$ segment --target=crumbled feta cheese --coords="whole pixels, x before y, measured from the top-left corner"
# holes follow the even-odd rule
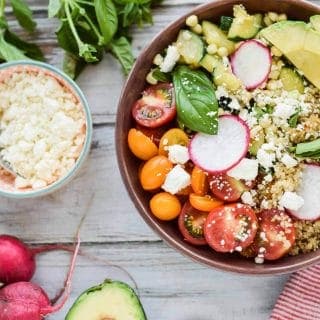
[[[229,103],[228,107],[231,109],[236,110],[240,110],[241,108],[241,107],[238,100],[236,98],[232,97],[232,101]]]
[[[164,184],[162,185],[162,189],[172,194],[175,194],[189,185],[190,185],[191,181],[191,177],[190,176],[180,165],[176,165],[167,175]]]
[[[304,199],[300,196],[298,195],[294,192],[290,192],[286,191],[282,196],[279,202],[280,206],[290,210],[296,210],[300,209],[303,205],[304,203]]]
[[[238,165],[227,172],[227,175],[236,179],[250,180],[254,180],[257,177],[258,173],[258,161],[254,159],[243,158],[241,161]]]
[[[255,204],[255,203],[252,196],[250,192],[247,191],[243,193],[241,197],[241,199],[244,204],[249,204],[247,205],[254,206]]]
[[[274,163],[274,162],[276,159],[275,153],[273,152],[271,152],[261,147],[258,151],[257,154],[257,159],[260,165],[267,169],[273,167]]]
[[[290,168],[295,167],[298,163],[298,161],[296,160],[288,154],[284,154],[282,158],[281,157],[281,162],[288,168]]]
[[[256,257],[255,258],[255,263],[258,264],[263,264],[264,262],[264,257],[258,256]]]
[[[224,86],[218,86],[215,92],[216,96],[216,97],[218,100],[222,97],[229,97],[229,93],[227,91]]]
[[[276,105],[274,109],[273,115],[282,119],[287,120],[296,112],[296,107],[292,105],[281,103],[280,103]]]
[[[188,149],[187,147],[176,144],[177,145],[172,145],[167,147],[168,151],[168,156],[169,160],[173,163],[180,164],[185,164],[189,159],[189,154]]]
[[[27,71],[15,72],[0,83],[0,95],[1,107],[3,115],[0,120],[1,131],[0,136],[0,152],[3,159],[9,162],[15,171],[22,175],[15,178],[14,185],[18,189],[30,187],[37,189],[47,186],[60,178],[71,167],[66,167],[65,162],[74,164],[81,151],[85,136],[85,120],[83,108],[72,92],[53,77],[40,71],[36,72]]]
[[[176,63],[179,59],[180,58],[180,54],[178,51],[177,47],[175,46],[170,45],[167,50],[166,56],[160,66],[160,71],[163,72],[167,73],[172,71]]]

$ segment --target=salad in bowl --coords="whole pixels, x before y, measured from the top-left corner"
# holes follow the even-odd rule
[[[136,175],[142,189],[149,194],[149,213],[161,221],[172,221],[184,241],[193,246],[209,248],[215,252],[241,256],[258,264],[279,259],[287,255],[297,255],[317,250],[320,244],[320,78],[317,67],[320,62],[320,16],[313,14],[308,22],[288,19],[286,14],[272,11],[265,13],[248,12],[243,4],[233,5],[233,16],[222,15],[218,23],[208,19],[202,20],[196,15],[189,16],[173,42],[153,57],[153,64],[146,77],[146,86],[131,108],[132,125],[127,136],[128,147],[140,163]]]

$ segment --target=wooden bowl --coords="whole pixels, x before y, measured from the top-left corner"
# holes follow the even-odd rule
[[[134,124],[131,115],[131,106],[139,97],[146,84],[145,79],[151,67],[154,56],[165,48],[176,39],[179,30],[185,26],[185,18],[192,14],[196,14],[201,20],[208,19],[218,22],[221,15],[231,15],[234,4],[243,3],[250,13],[274,11],[280,13],[285,13],[292,19],[308,20],[311,15],[320,13],[320,8],[307,2],[299,0],[268,0],[264,1],[250,0],[220,0],[199,6],[170,25],[155,37],[138,58],[125,84],[118,107],[116,129],[116,142],[118,162],[123,180],[131,198],[139,212],[145,221],[161,238],[178,251],[198,262],[221,270],[247,274],[280,274],[292,272],[320,262],[320,250],[310,253],[292,257],[286,257],[274,262],[266,262],[262,265],[255,264],[252,259],[246,259],[235,254],[220,254],[207,247],[198,247],[190,245],[184,241],[178,229],[177,222],[161,222],[150,213],[148,202],[150,198],[150,194],[144,191],[140,185],[138,178],[138,169],[140,161],[135,158],[130,151],[127,144],[127,135],[129,130]]]

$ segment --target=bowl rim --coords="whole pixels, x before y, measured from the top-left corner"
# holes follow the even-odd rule
[[[190,15],[195,14],[231,3],[240,3],[243,1],[227,0],[216,0],[214,1],[196,6],[175,20],[166,27],[158,32],[148,43],[139,55],[124,84],[121,92],[117,110],[115,136],[116,154],[120,173],[127,192],[139,214],[151,229],[168,245],[184,256],[202,265],[225,272],[230,272],[236,274],[241,274],[251,276],[269,276],[286,274],[306,268],[320,262],[320,248],[318,256],[309,257],[290,265],[257,265],[253,262],[256,267],[249,270],[245,267],[231,264],[227,262],[222,262],[211,258],[205,257],[188,248],[184,243],[179,242],[165,232],[161,226],[155,223],[144,209],[142,201],[137,194],[136,190],[131,187],[130,180],[131,173],[125,163],[125,159],[123,155],[124,145],[117,140],[123,130],[120,125],[121,107],[126,99],[125,95],[128,85],[135,77],[136,70],[139,65],[143,64],[144,58],[146,54],[154,44],[161,38],[163,33],[167,32],[177,24],[183,24],[183,21]],[[290,4],[294,3],[299,5],[312,11],[319,12],[320,6],[304,0],[285,0],[286,3]]]
[[[61,70],[47,63],[33,60],[18,60],[16,61],[7,62],[0,65],[0,71],[16,66],[31,66],[49,71],[59,76],[69,85],[76,95],[80,102],[84,111],[86,123],[86,137],[80,154],[71,170],[69,170],[67,174],[61,177],[56,181],[44,188],[43,189],[27,191],[7,191],[0,189],[0,196],[17,199],[32,198],[43,196],[53,192],[59,189],[71,180],[78,171],[85,160],[90,150],[92,139],[93,123],[89,105],[87,100],[77,83]]]

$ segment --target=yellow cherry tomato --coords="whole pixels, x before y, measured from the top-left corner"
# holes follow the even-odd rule
[[[128,134],[128,144],[131,151],[135,156],[142,160],[148,160],[158,154],[158,149],[156,145],[150,138],[140,131],[134,128],[131,128]]]
[[[199,195],[204,195],[207,193],[208,187],[207,174],[201,169],[197,167],[194,167],[192,172],[191,175],[191,185],[194,192],[195,193]]]
[[[150,201],[150,207],[151,211],[157,218],[161,220],[168,221],[175,219],[180,213],[181,209],[181,205],[179,199],[175,196],[169,193],[165,192],[161,192],[153,196]]]
[[[167,157],[159,155],[148,160],[143,166],[140,172],[139,178],[143,189],[148,190],[154,190],[161,187],[165,180],[166,176],[170,171],[173,167],[173,164],[169,161]]]
[[[191,193],[189,196],[189,200],[191,205],[196,209],[202,211],[210,212],[210,211],[219,206],[223,205],[223,201],[218,200],[208,195],[203,196],[195,194],[196,193]]]
[[[167,155],[168,151],[165,149],[169,146],[179,144],[177,145],[187,146],[189,142],[189,139],[186,133],[182,130],[178,128],[174,128],[169,130],[162,136],[162,137],[160,141],[159,148],[159,154],[162,155]]]

